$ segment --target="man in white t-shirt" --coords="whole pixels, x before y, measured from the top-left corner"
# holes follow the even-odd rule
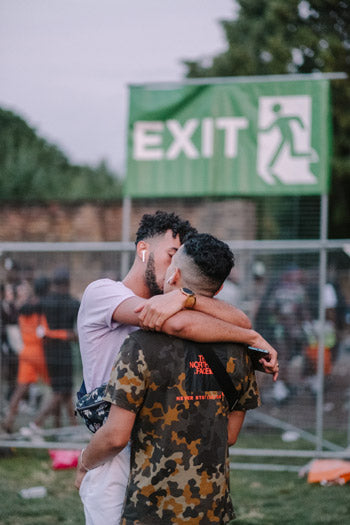
[[[224,341],[236,341],[267,349],[270,353],[270,360],[264,362],[266,371],[273,374],[277,379],[277,353],[261,336],[251,329],[250,321],[243,312],[232,306],[213,298],[202,296],[195,297],[191,291],[186,289],[178,289],[164,295],[162,293],[166,271],[174,255],[186,237],[196,232],[187,221],[182,221],[177,215],[159,211],[152,215],[147,214],[142,217],[136,238],[136,251],[134,263],[122,283],[105,278],[91,283],[84,292],[78,316],[78,329],[84,379],[87,392],[108,381],[117,354],[124,340],[129,333],[140,327],[152,330],[160,330],[166,320],[166,333],[201,342]],[[84,506],[86,525],[119,525],[129,473],[130,450],[127,446],[119,455],[95,469],[87,473],[80,488],[80,495]]]

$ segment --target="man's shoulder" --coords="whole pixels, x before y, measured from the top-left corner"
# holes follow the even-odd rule
[[[49,306],[54,306],[67,305],[78,306],[79,308],[79,300],[74,297],[71,294],[67,293],[51,292],[46,296],[42,298],[40,302],[42,306],[42,307]]]
[[[97,298],[101,296],[103,298],[107,298],[112,295],[125,295],[133,292],[120,281],[116,281],[108,278],[103,278],[91,282],[86,288],[83,295],[83,301],[88,300],[92,297]]]
[[[152,332],[139,329],[130,334],[122,346],[122,351],[127,352],[132,350],[134,351],[141,352],[145,360],[149,365],[154,366],[167,359],[172,362],[177,356],[182,355],[184,348],[183,340],[173,336],[160,332]]]
[[[227,353],[227,355],[237,356],[246,355],[247,353],[247,345],[243,343],[227,342],[212,342],[208,343],[198,342],[191,342],[192,345],[196,346],[199,350],[202,348],[207,348],[207,349],[222,353]]]
[[[75,297],[69,294],[68,293],[65,297],[64,302],[65,302],[67,306],[69,306],[72,311],[78,310],[80,305],[80,301]]]
[[[247,345],[243,343],[237,343],[231,342],[233,343],[227,343],[227,351],[232,355],[236,355],[234,354],[241,355],[247,355],[248,345]]]
[[[220,355],[225,355],[228,357],[245,357],[247,354],[247,345],[239,343],[223,342],[207,343],[191,341],[161,332],[155,332],[138,329],[130,334],[129,337],[132,341],[134,343],[140,346],[143,350],[153,352],[156,348],[158,352],[163,347],[178,349],[196,349],[199,353],[202,349],[206,349],[217,352]]]
[[[175,337],[162,332],[158,332],[148,331],[141,329],[139,329],[132,332],[129,336],[134,342],[141,345],[143,349],[152,349],[156,346],[158,348],[164,344],[165,345],[173,344],[179,339]]]
[[[92,290],[100,288],[103,288],[107,286],[109,287],[113,286],[113,287],[122,285],[123,286],[124,286],[122,282],[120,281],[116,281],[112,279],[108,278],[102,278],[93,281],[88,284],[85,290],[85,293]]]

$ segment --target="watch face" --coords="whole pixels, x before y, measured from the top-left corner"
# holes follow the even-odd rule
[[[188,288],[184,287],[182,288],[183,292],[184,292],[189,295],[194,295],[194,292]]]

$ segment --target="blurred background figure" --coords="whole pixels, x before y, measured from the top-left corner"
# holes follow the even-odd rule
[[[336,280],[333,269],[330,268],[327,282],[324,289],[325,322],[323,327],[324,333],[324,372],[326,381],[325,386],[328,386],[334,366],[339,356],[339,349],[341,345],[342,336],[345,325],[345,319],[346,303],[340,287]],[[306,349],[305,375],[305,380],[306,384],[315,395],[317,391],[318,344],[320,333],[320,328],[318,306],[319,301],[318,276],[316,272],[312,272],[309,281],[309,294],[314,298],[313,303],[316,307],[312,308],[312,321],[305,324],[305,330],[307,334],[308,341],[308,345]]]
[[[241,301],[241,293],[238,276],[236,268],[233,268],[225,281],[221,290],[216,296],[217,298],[222,300],[239,308]]]
[[[11,396],[8,414],[2,424],[4,430],[10,433],[13,431],[13,427],[18,410],[19,403],[28,393],[30,386],[40,380],[47,384],[49,383],[48,373],[46,367],[43,346],[42,334],[45,330],[46,322],[43,316],[40,300],[48,293],[50,283],[46,277],[40,277],[34,283],[34,289],[27,302],[22,305],[19,311],[18,321],[21,337],[22,346],[19,354],[19,362],[16,388]]]
[[[258,320],[258,313],[262,304],[263,300],[266,290],[266,268],[264,262],[258,260],[254,262],[252,270],[253,278],[253,291],[252,296],[251,315],[252,321],[255,327]]]
[[[18,326],[18,311],[15,302],[15,287],[10,283],[0,283],[0,321],[1,367],[1,375],[2,395],[6,401],[10,399],[16,386],[16,382],[18,361],[18,354],[22,347],[22,343]]]
[[[288,400],[297,390],[301,378],[305,353],[308,342],[304,324],[311,320],[310,302],[304,282],[302,269],[295,265],[290,265],[282,274],[278,281],[267,286],[260,308],[260,321],[255,327],[258,331],[262,326],[261,314],[263,307],[267,309],[265,320],[265,326],[262,330],[262,334],[277,348],[279,353],[280,373],[279,380],[273,385],[273,399],[278,403],[282,403]]]
[[[274,336],[279,349],[279,357],[282,371],[280,380],[275,383],[274,388],[274,397],[277,402],[282,402],[288,399],[292,393],[296,391],[298,385],[294,381],[289,381],[289,377],[296,379],[296,376],[300,375],[303,364],[303,360],[308,342],[305,331],[305,323],[311,320],[310,301],[303,280],[303,272],[297,265],[290,265],[282,275],[280,281],[273,292],[268,305],[269,309],[273,316],[275,321]],[[298,373],[294,373],[297,368]]]
[[[55,428],[61,426],[61,408],[65,408],[71,425],[76,424],[74,413],[72,395],[73,382],[72,341],[77,339],[75,328],[77,315],[80,303],[69,294],[70,278],[68,270],[64,268],[59,268],[53,273],[51,292],[41,300],[42,310],[47,320],[48,328],[44,340],[44,350],[52,391],[52,396],[34,421],[30,426],[30,431],[39,431],[44,421],[48,415],[53,415]]]

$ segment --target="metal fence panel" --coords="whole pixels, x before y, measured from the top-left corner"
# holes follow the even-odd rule
[[[299,436],[311,446],[293,446],[293,453],[305,454],[309,448],[310,457],[323,450],[346,457],[350,441],[350,391],[348,378],[350,371],[350,282],[348,258],[350,241],[289,240],[285,241],[228,241],[236,255],[236,268],[223,287],[222,298],[239,306],[251,317],[254,326],[279,352],[281,374],[278,382],[274,384],[269,376],[257,372],[262,398],[262,408],[247,415],[245,427],[268,433],[277,431],[284,435],[285,456],[289,454],[287,442]],[[72,295],[79,299],[88,283],[102,277],[121,278],[122,253],[131,255],[133,243],[0,243],[1,258],[0,277],[4,294],[7,287],[15,287],[17,303],[25,300],[34,279],[45,275],[50,277],[55,269],[64,267],[69,271]],[[8,402],[16,380],[15,367],[3,347],[1,355],[1,379],[0,406],[3,417],[8,409]],[[38,399],[50,395],[49,389],[40,383],[20,406],[15,429],[27,424],[39,408]],[[52,446],[52,434],[47,435],[47,444],[27,442],[19,434],[2,436],[0,446]],[[71,435],[58,432],[54,439],[62,448],[65,444],[80,443],[87,439],[87,434],[75,432]],[[74,367],[74,387],[78,387],[82,377],[79,350],[77,344],[72,347]],[[320,259],[322,250],[326,251],[327,266],[326,285],[320,298]],[[324,322],[320,325],[320,311],[324,311]],[[320,398],[322,413],[317,409]],[[321,334],[324,344],[320,345]],[[243,451],[235,450],[235,454]]]

